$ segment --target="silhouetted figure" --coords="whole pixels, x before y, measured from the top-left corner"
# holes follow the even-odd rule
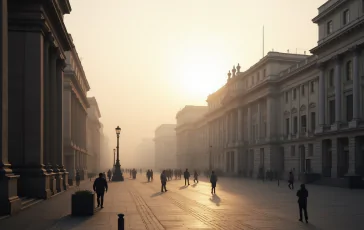
[[[190,173],[189,174],[188,170],[187,168],[185,172],[184,172],[185,186],[188,184],[189,185],[190,185],[189,181]]]
[[[136,179],[137,170],[134,168],[132,171],[133,180],[134,179]]]
[[[77,170],[76,175],[76,186],[80,186],[80,181],[81,179],[80,178],[80,174]]]
[[[166,189],[167,177],[165,173],[166,173],[164,169],[161,175],[160,174],[161,186],[161,192],[167,192],[168,190]]]
[[[151,168],[150,173],[151,177],[151,181],[153,181],[153,170]]]
[[[107,173],[107,175],[110,182],[111,180],[112,173],[110,169],[109,169]]]
[[[301,186],[300,190],[297,191],[298,203],[299,207],[299,211],[300,217],[299,221],[302,221],[302,211],[304,211],[304,213],[305,219],[307,224],[308,222],[307,205],[308,192],[304,184],[301,184]]]
[[[99,178],[95,179],[93,186],[93,190],[96,192],[97,196],[97,202],[98,206],[96,207],[100,207],[100,198],[101,200],[101,208],[103,208],[104,194],[106,190],[106,193],[108,189],[108,185],[106,180],[103,176],[103,173],[99,173]]]
[[[210,182],[212,187],[211,190],[211,194],[216,194],[216,189],[217,177],[214,171],[212,171],[211,174],[210,178]]]
[[[194,172],[194,183],[198,182],[196,183],[200,182],[198,180],[198,174],[196,170]]]
[[[294,176],[292,171],[290,171],[289,174],[288,186],[292,191],[294,188]]]

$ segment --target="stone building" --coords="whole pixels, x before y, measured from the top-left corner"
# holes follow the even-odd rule
[[[27,1],[14,0],[10,1],[1,1],[0,13],[1,17],[1,50],[0,68],[1,72],[1,99],[2,106],[1,119],[2,137],[0,159],[0,214],[12,214],[19,210],[21,206],[19,196],[45,199],[67,188],[68,173],[63,164],[63,121],[62,104],[63,82],[63,70],[65,66],[65,51],[71,50],[73,44],[63,21],[63,14],[70,14],[71,8],[68,0],[59,1],[55,4],[32,0]]]
[[[87,166],[86,133],[86,126],[87,110],[90,106],[87,97],[87,93],[90,89],[80,58],[75,48],[72,48],[71,51],[66,52],[66,67],[64,73],[63,111],[64,121],[63,127],[64,127],[63,143],[64,153],[64,162],[69,174],[69,184],[72,185],[75,179],[76,171],[78,171],[82,180],[87,178]]]
[[[195,168],[199,162],[197,162],[197,155],[202,154],[196,146],[196,141],[195,137],[197,128],[199,131],[200,125],[195,122],[202,119],[208,110],[208,106],[196,106],[188,105],[178,112],[176,116],[177,124],[176,129],[176,144],[177,164],[177,168],[186,168],[195,169]]]
[[[312,56],[305,55],[270,52],[257,63],[244,72],[240,72],[240,66],[229,71],[227,84],[207,98],[209,110],[200,124],[208,123],[209,136],[213,168],[222,170],[227,174],[242,175],[256,177],[260,169],[264,171],[274,170],[285,176],[292,170],[298,179],[304,173],[313,173],[321,176],[321,183],[342,186],[347,182],[341,179],[348,175],[364,175],[364,143],[363,139],[364,97],[363,91],[364,59],[362,50],[364,33],[361,29],[364,22],[364,2],[357,0],[347,1],[331,0],[319,7],[319,14],[313,20],[319,27],[318,45],[311,50]],[[189,129],[189,133],[197,133],[197,123]],[[192,135],[187,136],[192,139]]]
[[[155,162],[154,166],[155,170],[158,170],[170,168],[174,169],[177,167],[176,148],[176,130],[175,132],[176,124],[163,124],[156,128],[155,133],[154,142]]]
[[[100,153],[101,149],[100,145],[101,141],[101,133],[100,135],[102,125],[99,119],[101,118],[101,114],[95,97],[89,97],[88,100],[90,106],[87,110],[87,120],[86,124],[87,130],[87,148],[88,152],[87,163],[87,167],[90,173],[100,173]]]

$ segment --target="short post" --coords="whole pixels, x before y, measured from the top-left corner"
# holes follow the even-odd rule
[[[118,221],[118,230],[124,230],[124,214],[118,214],[118,218],[119,216]]]

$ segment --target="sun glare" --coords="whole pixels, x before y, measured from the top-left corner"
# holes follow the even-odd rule
[[[195,54],[197,55],[192,55],[185,59],[184,63],[180,63],[182,64],[179,75],[180,87],[183,93],[187,94],[197,100],[206,100],[207,96],[217,90],[223,83],[225,79],[222,73],[221,66],[218,66],[219,60],[214,58],[199,54]]]

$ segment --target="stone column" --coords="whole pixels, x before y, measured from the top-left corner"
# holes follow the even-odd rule
[[[50,97],[50,90],[51,92],[50,85],[50,46],[49,41],[45,38],[44,45],[44,98],[44,150],[44,163],[46,166],[48,174],[53,172],[51,165],[50,152],[51,154],[50,143],[50,138],[51,134],[50,125],[50,104],[51,106]]]
[[[20,210],[21,206],[21,202],[17,194],[17,181],[19,176],[12,174],[11,166],[8,162],[8,23],[7,4],[7,0],[0,0],[0,70],[0,75],[1,79],[0,82],[0,98],[1,102],[0,123],[2,134],[1,132],[0,153],[0,216],[5,215],[10,215],[14,214]]]
[[[46,120],[48,121],[48,136],[46,139],[48,142],[49,148],[49,152],[43,153],[48,155],[49,163],[45,162],[47,165],[47,172],[50,173],[55,172],[50,179],[50,186],[53,194],[55,194],[59,191],[57,189],[58,185],[57,182],[58,174],[59,170],[56,161],[56,132],[57,122],[55,118],[57,114],[56,108],[57,104],[56,96],[56,69],[57,65],[56,64],[58,56],[58,51],[53,46],[50,50],[50,64],[49,77],[47,81],[49,88],[47,91],[49,94],[47,95],[48,99],[47,98],[49,108],[49,112],[46,114],[49,116]]]
[[[63,142],[64,150],[64,155],[68,156],[65,162],[65,167],[69,173],[68,175],[69,179],[67,180],[66,181],[67,173],[64,177],[64,181],[69,183],[67,184],[72,186],[75,173],[75,167],[74,152],[70,146],[71,142],[72,132],[71,134],[72,127],[71,129],[72,115],[72,94],[71,89],[72,91],[72,86],[68,83],[64,83],[63,96]]]
[[[325,89],[325,77],[324,70],[323,66],[320,66],[319,85],[319,106],[318,104],[319,110],[319,125],[317,130],[315,131],[319,133],[323,132],[325,124],[325,111],[326,107],[325,103],[326,99]]]
[[[239,109],[238,107],[238,140],[240,144],[243,140],[243,126],[242,128],[243,120],[243,114],[241,106]]]
[[[334,130],[340,129],[339,128],[340,124],[342,121],[341,117],[342,109],[342,102],[341,81],[341,76],[342,78],[341,69],[341,61],[340,57],[335,57],[335,81],[335,125]]]
[[[42,32],[15,31],[17,32],[11,32],[12,36],[11,38],[12,44],[8,46],[14,50],[9,55],[14,61],[8,64],[13,76],[16,80],[20,75],[24,88],[19,88],[19,82],[11,82],[15,85],[8,86],[12,89],[12,98],[16,101],[20,94],[22,97],[20,105],[23,111],[22,117],[18,117],[17,111],[14,104],[13,111],[9,110],[9,115],[15,118],[8,124],[16,127],[16,123],[22,123],[21,130],[14,130],[15,134],[18,132],[19,137],[13,136],[15,142],[18,141],[16,144],[21,144],[22,152],[22,159],[17,159],[19,164],[18,171],[20,178],[21,189],[18,194],[29,197],[48,199],[51,194],[49,187],[49,176],[44,169],[43,159],[44,135],[43,124],[44,126],[44,71],[43,67],[44,63],[44,55],[43,51],[44,47],[44,38]],[[16,138],[21,138],[19,141]],[[22,60],[21,64],[18,62]]]
[[[359,50],[355,47],[352,61],[353,65],[353,120],[349,125],[354,128],[358,126],[360,118],[360,109],[361,105],[360,101],[360,92],[361,84],[360,86],[359,66]]]
[[[58,166],[59,176],[57,182],[57,190],[60,192],[68,188],[68,174],[64,167],[64,161],[63,156],[64,158],[63,147],[63,93],[64,79],[63,70],[65,66],[64,60],[58,58],[57,62],[56,75],[56,115],[55,119],[56,119],[56,128],[55,132],[56,142],[55,161]]]
[[[272,139],[275,133],[276,134],[274,129],[277,127],[276,124],[277,123],[275,113],[276,108],[274,108],[275,106],[274,102],[274,98],[270,96],[269,95],[266,99],[266,119],[267,127],[266,140],[272,140]]]
[[[229,128],[228,130],[229,118],[227,112],[225,115],[225,141],[224,145],[225,145],[224,147],[228,144],[229,140]]]
[[[251,112],[251,108],[249,104],[248,111],[248,116],[247,114],[248,118],[247,117],[248,121],[247,123],[248,127],[248,141],[251,142],[252,140],[252,129],[251,131],[252,127],[252,121]]]
[[[258,135],[258,140],[260,140],[261,136],[261,109],[260,102],[258,102],[257,109],[257,120],[258,130],[257,137]]]

